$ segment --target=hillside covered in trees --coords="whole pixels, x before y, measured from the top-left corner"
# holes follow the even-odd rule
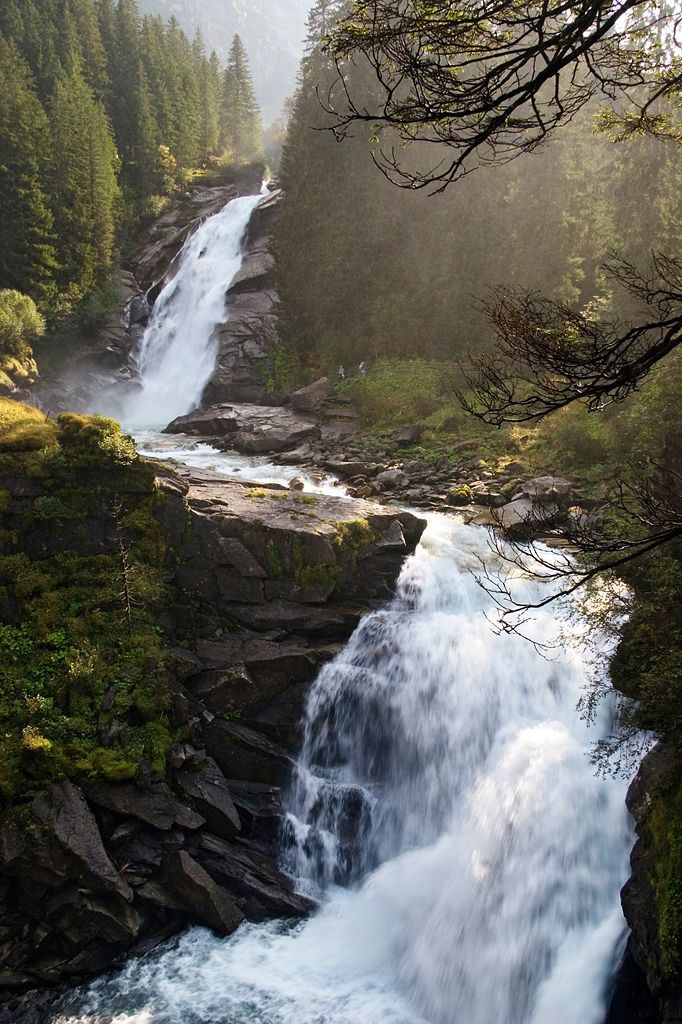
[[[311,4],[308,0],[198,0],[141,0],[141,8],[144,13],[159,15],[165,19],[175,16],[187,34],[191,36],[199,29],[208,47],[216,51],[220,58],[225,62],[234,32],[239,33],[251,55],[257,94],[267,126],[278,116],[284,99],[294,91],[297,71],[302,51],[306,17]]]
[[[161,212],[169,194],[188,186],[196,176],[263,158],[260,116],[247,57],[239,36],[234,37],[225,69],[214,52],[208,54],[199,34],[190,42],[173,17],[165,24],[160,17],[141,16],[136,0],[51,0],[39,3],[9,0],[0,7],[0,288],[28,296],[51,324],[67,315],[105,281],[116,254],[140,222]],[[4,336],[0,341],[5,362],[18,356]],[[35,326],[24,334],[25,345],[42,331]]]

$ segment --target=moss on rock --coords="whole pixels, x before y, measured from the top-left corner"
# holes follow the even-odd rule
[[[0,793],[6,803],[20,803],[53,779],[83,776],[120,780],[133,778],[143,760],[162,775],[172,735],[170,716],[171,680],[165,641],[155,621],[154,607],[165,592],[164,579],[168,553],[159,517],[160,500],[153,470],[138,458],[133,443],[111,419],[64,414],[54,423],[36,409],[0,399]]]

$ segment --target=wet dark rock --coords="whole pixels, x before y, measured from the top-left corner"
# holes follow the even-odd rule
[[[262,783],[231,779],[229,785],[231,794],[239,813],[242,826],[242,836],[270,845],[279,838],[282,818],[281,788]]]
[[[293,917],[306,916],[315,906],[309,899],[293,891],[291,883],[273,864],[271,859],[244,844],[230,844],[208,834],[203,834],[198,842],[195,856],[209,874],[237,899],[255,900],[261,909],[263,918],[272,916]]]
[[[230,838],[241,831],[240,819],[224,776],[213,759],[207,756],[199,765],[187,767],[175,773],[175,780],[179,788],[193,803],[206,819],[207,827],[218,835]]]
[[[33,830],[32,834],[45,855],[44,865],[53,870],[56,878],[66,874],[62,853],[66,858],[66,864],[74,861],[93,887],[121,896],[126,901],[132,900],[132,891],[129,885],[122,879],[105,851],[96,821],[80,789],[68,781],[53,784],[48,791],[40,794],[35,798],[31,807],[32,817],[40,827],[40,832]],[[35,857],[37,851],[34,847],[30,849],[24,848],[18,856],[10,857],[10,863],[2,863],[3,870],[13,873],[12,868],[26,863],[27,858]]]
[[[626,803],[635,820],[638,838],[631,855],[631,876],[621,892],[623,910],[631,932],[628,949],[637,968],[644,974],[649,992],[653,994],[657,1007],[656,1024],[678,1024],[682,1019],[682,979],[678,967],[671,965],[668,953],[661,946],[662,923],[658,916],[665,894],[659,891],[659,863],[661,836],[654,817],[655,810],[678,800],[681,777],[679,751],[674,742],[660,742],[645,757],[627,795]]]
[[[183,828],[195,829],[204,824],[204,819],[174,797],[167,784],[159,780],[151,779],[142,784],[112,784],[101,781],[88,781],[83,783],[83,788],[90,802],[124,816],[136,818],[160,830],[168,830],[177,825]]]
[[[212,879],[210,875],[185,851],[167,855],[164,861],[164,875],[167,886],[171,891],[184,905],[190,916],[201,923],[207,925],[218,934],[225,936],[232,934],[243,920],[244,916],[228,893]]]
[[[210,755],[214,758],[227,778],[247,779],[269,785],[277,786],[289,781],[294,768],[294,760],[287,751],[261,734],[240,723],[215,718],[207,727],[204,735],[206,747]]]

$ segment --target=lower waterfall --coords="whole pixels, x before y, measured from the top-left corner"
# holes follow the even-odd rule
[[[418,550],[405,564],[396,598],[387,607],[365,617],[343,652],[323,669],[309,694],[297,774],[288,797],[281,853],[283,866],[322,901],[319,911],[305,923],[244,924],[230,940],[219,940],[197,928],[159,952],[128,964],[123,971],[84,990],[58,1020],[63,1024],[390,1024],[600,1024],[625,929],[618,893],[627,876],[631,833],[624,804],[625,782],[596,777],[588,756],[590,744],[610,729],[610,708],[590,730],[575,711],[587,671],[576,646],[553,662],[520,637],[495,634],[490,627],[491,601],[471,576],[479,555],[489,557],[485,531],[434,515]],[[542,642],[557,632],[556,608],[539,611],[533,633]],[[519,596],[537,595],[538,583],[522,578],[516,582]]]

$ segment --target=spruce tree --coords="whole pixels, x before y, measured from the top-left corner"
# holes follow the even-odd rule
[[[235,35],[229,54],[228,62],[224,77],[222,119],[222,142],[237,164],[249,163],[263,158],[262,128],[260,111],[255,95],[247,54],[239,35]]]
[[[29,295],[45,307],[55,291],[56,257],[54,247],[53,219],[48,204],[48,181],[49,128],[46,115],[35,93],[34,84],[30,71],[14,43],[0,36],[0,288],[16,289]]]
[[[77,300],[89,291],[111,264],[114,236],[114,217],[117,194],[117,155],[105,112],[95,99],[80,70],[76,68],[58,81],[49,108],[52,136],[52,166],[54,222],[58,240],[59,282],[64,293],[70,300]]]

